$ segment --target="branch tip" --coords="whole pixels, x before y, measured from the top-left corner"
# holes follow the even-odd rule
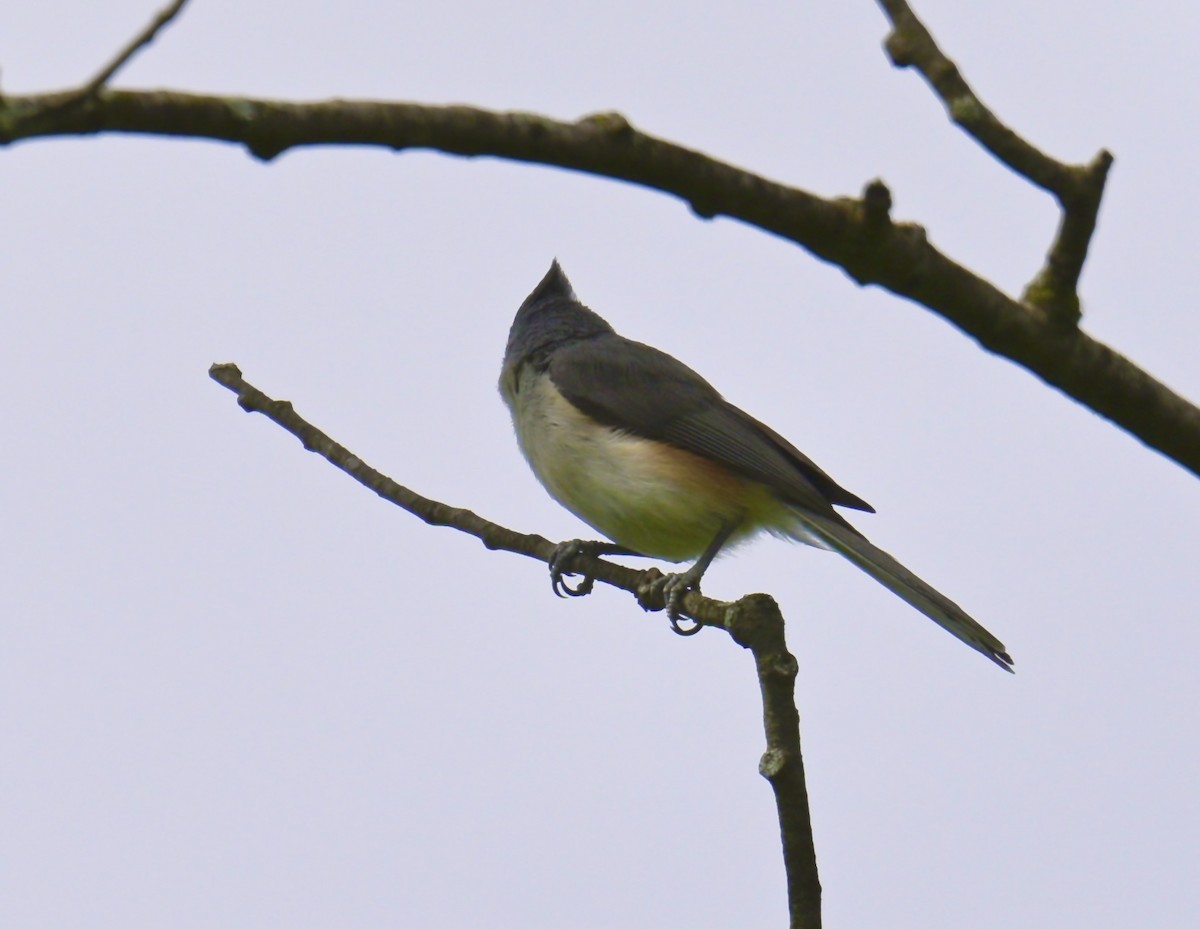
[[[870,226],[881,226],[890,222],[890,214],[893,204],[892,197],[889,189],[881,179],[874,179],[865,186],[862,198],[862,203],[864,218]]]

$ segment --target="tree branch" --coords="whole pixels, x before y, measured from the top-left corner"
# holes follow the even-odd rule
[[[733,603],[720,602],[689,590],[682,599],[682,613],[700,623],[726,629],[736,643],[752,651],[759,679],[767,747],[758,767],[774,790],[781,829],[792,929],[820,929],[820,892],[794,695],[797,662],[786,648],[783,618],[773,598],[763,594],[749,595]],[[297,414],[289,401],[274,400],[246,382],[235,364],[212,364],[209,377],[236,394],[240,406],[248,412],[259,412],[300,440],[305,449],[316,453],[372,491],[429,524],[458,529],[481,540],[487,548],[525,555],[549,564],[556,546],[541,536],[516,532],[484,519],[473,512],[425,498],[374,469]],[[637,571],[596,558],[577,556],[575,567],[585,574],[636,595],[642,604],[655,595],[651,582],[661,575],[656,569]],[[660,590],[652,608],[664,607]]]
[[[934,310],[989,350],[1012,360],[1200,476],[1200,410],[1116,352],[1074,327],[1064,327],[1038,304],[1021,303],[938,251],[917,225],[890,221],[886,187],[872,182],[865,199],[825,200],[638,131],[617,113],[598,114],[570,124],[531,114],[494,112],[471,107],[347,101],[296,103],[175,93],[101,90],[90,106],[57,111],[62,93],[11,97],[0,111],[0,144],[39,137],[117,132],[222,140],[243,145],[258,158],[269,159],[297,146],[325,144],[372,144],[396,149],[423,148],[470,156],[486,155],[557,166],[630,182],[678,196],[702,217],[726,215],[793,241],[820,258],[838,265],[860,284],[874,283]]]
[[[1056,197],[1064,213],[1045,264],[1023,291],[1022,301],[1038,309],[1064,329],[1076,327],[1081,315],[1077,287],[1095,224],[1113,155],[1102,149],[1088,165],[1069,165],[1051,158],[1009,128],[984,105],[905,0],[877,0],[894,26],[884,45],[895,67],[915,67],[944,103],[950,118],[1003,164]]]

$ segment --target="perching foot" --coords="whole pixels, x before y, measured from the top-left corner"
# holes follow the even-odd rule
[[[649,609],[646,602],[651,592],[662,597],[669,622],[673,631],[677,634],[685,636],[694,635],[703,628],[703,624],[696,622],[690,626],[683,626],[680,621],[680,600],[687,591],[692,590],[699,592],[699,575],[691,570],[685,572],[663,575],[655,569],[650,569],[646,583],[638,592],[638,598],[643,608]]]
[[[594,578],[584,575],[579,583],[573,587],[565,580],[566,576],[574,576],[574,572],[567,570],[577,554],[596,554],[589,548],[597,544],[576,539],[559,543],[556,547],[549,564],[553,592],[560,597],[580,597],[590,594],[594,586]]]
[[[566,582],[565,576],[573,576],[577,573],[569,570],[572,561],[578,555],[597,557],[603,555],[619,555],[640,556],[637,552],[611,542],[574,539],[557,545],[549,563],[552,587],[556,595],[562,597],[581,597],[591,593],[594,586],[594,579],[585,574],[577,586],[573,587]]]

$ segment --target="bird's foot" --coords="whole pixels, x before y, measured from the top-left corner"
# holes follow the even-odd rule
[[[595,556],[603,543],[597,543],[576,539],[560,543],[556,546],[549,562],[549,570],[554,593],[560,597],[581,597],[590,594],[594,586],[594,579],[586,574],[582,575],[582,580],[573,588],[564,578],[576,574],[568,569],[576,556],[582,554]]]
[[[646,579],[637,592],[639,603],[646,609],[658,608],[648,605],[648,601],[652,596],[655,602],[661,597],[672,630],[677,634],[685,636],[694,635],[704,627],[702,623],[694,621],[692,626],[686,626],[680,623],[681,597],[689,591],[700,592],[699,579],[691,570],[680,573],[664,574],[653,568],[646,571]]]

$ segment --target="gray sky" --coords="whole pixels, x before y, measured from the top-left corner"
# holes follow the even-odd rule
[[[37,141],[0,151],[3,281],[0,698],[0,923],[20,928],[282,926],[579,927],[784,925],[785,899],[772,792],[756,772],[763,741],[751,658],[716,631],[682,640],[611,588],[571,603],[552,597],[543,566],[422,524],[363,490],[206,378],[210,362],[227,361],[404,485],[519,529],[567,539],[586,529],[544,495],[519,456],[495,383],[511,314],[557,255],[582,298],[625,334],[671,350],[880,510],[854,520],[871,538],[970,610],[1009,646],[1019,673],[1009,678],[837,557],[767,539],[715,564],[704,589],[717,598],[769,590],[788,616],[828,925],[908,927],[1191,927],[1197,924],[1197,688],[1200,492],[1196,479],[923,310],[853,282],[794,247],[731,221],[699,222],[676,200],[611,182],[504,162],[358,149],[298,150],[264,166],[230,145],[131,138]],[[1050,199],[997,165],[954,128],[916,75],[892,70],[879,47],[886,25],[874,3],[293,4],[197,0],[117,84],[297,98],[366,97],[529,109],[565,119],[616,108],[643,129],[824,195],[854,195],[876,175],[892,186],[898,218],[920,221],[941,248],[1012,292],[1038,268],[1057,218]],[[1109,146],[1117,158],[1083,285],[1087,328],[1188,397],[1200,397],[1195,279],[1200,15],[1195,4],[1017,2],[987,6],[923,0],[919,12],[986,101],[1032,141],[1072,161]],[[8,93],[64,87],[86,78],[147,21],[160,2],[46,2],[0,7],[0,64]]]

